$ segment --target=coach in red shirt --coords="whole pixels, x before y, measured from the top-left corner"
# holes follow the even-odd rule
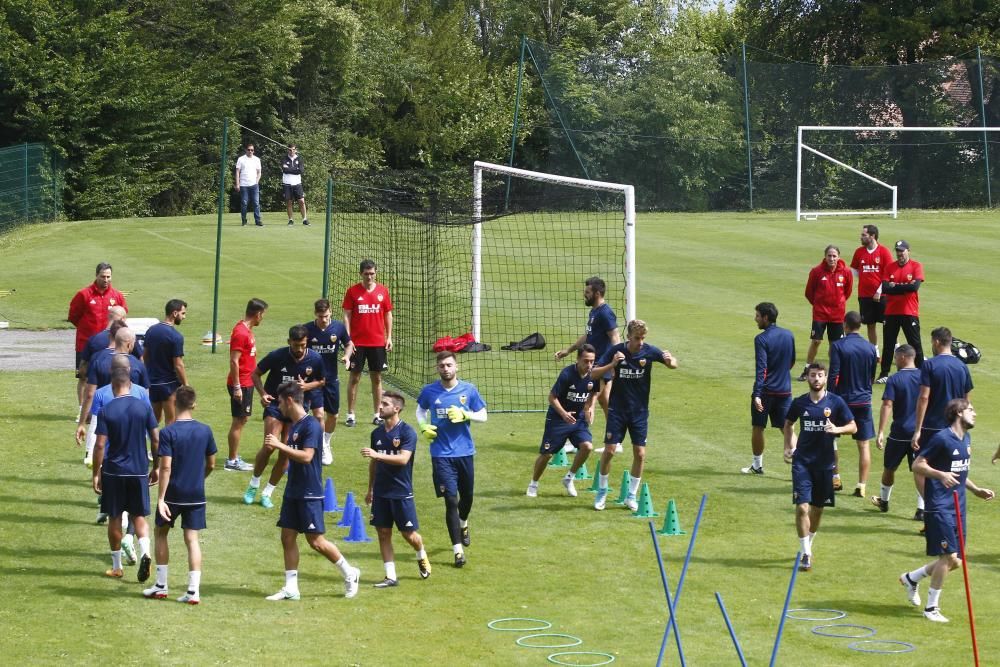
[[[925,278],[923,268],[919,262],[910,259],[910,246],[906,240],[900,240],[895,243],[896,262],[888,267],[883,276],[882,291],[885,296],[885,323],[883,329],[883,348],[880,374],[877,380],[878,384],[884,384],[887,380],[899,331],[903,332],[907,343],[915,348],[915,364],[918,368],[924,360],[920,335],[918,291]]]
[[[860,314],[862,323],[867,325],[868,340],[874,345],[878,345],[877,324],[885,321],[885,306],[882,291],[882,276],[894,261],[889,249],[878,243],[879,231],[876,225],[868,224],[862,227],[860,237],[861,246],[856,249],[850,265],[856,278]]]
[[[825,331],[830,344],[843,337],[846,302],[853,290],[853,275],[841,258],[839,248],[830,244],[825,248],[823,261],[810,270],[805,291],[805,297],[812,306],[812,323],[810,337],[810,345],[807,352],[806,368],[799,377],[799,381],[805,381],[808,367],[814,361]]]
[[[90,337],[106,328],[108,321],[108,309],[114,306],[120,306],[127,311],[127,303],[122,293],[112,287],[112,265],[102,262],[97,265],[94,282],[78,291],[71,300],[67,319],[76,327],[75,352],[75,369],[78,379],[78,400],[82,401],[82,391],[85,384],[85,378],[80,378],[79,371],[82,353]]]
[[[383,423],[378,411],[381,395],[381,372],[387,369],[387,352],[392,351],[392,303],[389,292],[385,286],[376,282],[377,267],[374,261],[365,258],[360,264],[361,282],[348,288],[343,299],[344,324],[355,347],[352,355],[344,360],[349,360],[348,414],[345,422],[348,427],[352,427],[357,423],[354,411],[357,391],[362,371],[367,363],[371,383],[374,412],[372,423],[376,425]]]

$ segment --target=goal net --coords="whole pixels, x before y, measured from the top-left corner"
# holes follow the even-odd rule
[[[491,349],[458,354],[460,377],[477,385],[493,412],[545,410],[551,385],[566,361],[555,361],[554,352],[569,345],[584,332],[588,310],[583,301],[584,280],[597,274],[607,282],[607,299],[622,323],[635,315],[634,193],[630,186],[582,180],[476,162],[471,185],[465,175],[464,195],[457,195],[455,187],[405,187],[396,176],[391,188],[342,183],[335,184],[329,275],[331,301],[338,304],[346,288],[358,281],[358,263],[367,257],[378,263],[378,280],[389,288],[394,306],[393,352],[389,356],[387,381],[413,395],[424,384],[437,379],[433,347],[438,339],[469,334]],[[544,349],[502,349],[520,343],[537,332],[545,341]]]

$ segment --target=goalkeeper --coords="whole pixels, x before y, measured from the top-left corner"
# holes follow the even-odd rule
[[[441,380],[424,386],[418,397],[416,414],[420,434],[429,441],[436,496],[445,498],[446,524],[453,547],[455,567],[463,567],[466,561],[464,548],[470,545],[468,520],[474,496],[474,456],[475,452],[469,421],[485,422],[487,418],[486,404],[473,384],[459,380],[457,376],[457,360],[454,353],[446,351],[438,353],[436,368]]]

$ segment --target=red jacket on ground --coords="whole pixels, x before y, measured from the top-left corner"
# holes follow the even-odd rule
[[[836,267],[831,271],[824,260],[810,271],[805,291],[805,297],[812,305],[812,319],[817,322],[840,323],[844,321],[846,300],[851,296],[853,288],[853,274],[842,259],[838,259]]]

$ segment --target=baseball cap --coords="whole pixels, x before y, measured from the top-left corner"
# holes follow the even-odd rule
[[[898,240],[895,244],[894,248],[898,251],[901,250],[909,250],[910,246],[908,242],[904,240]]]

